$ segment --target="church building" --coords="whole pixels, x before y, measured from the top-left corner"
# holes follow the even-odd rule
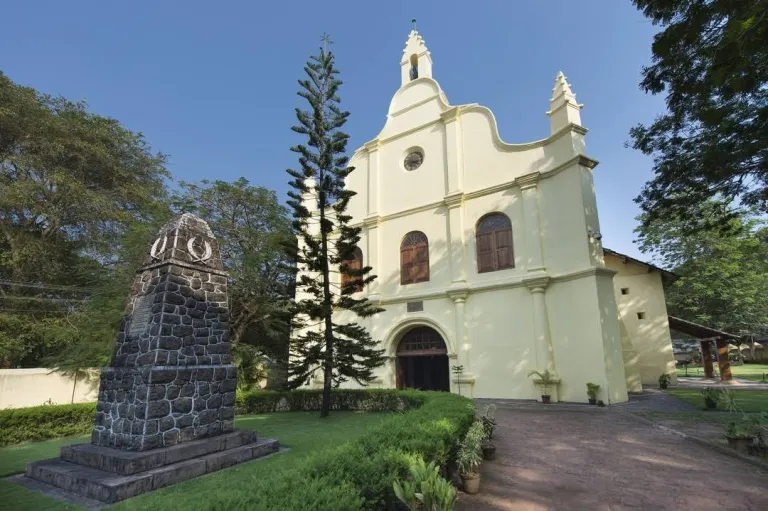
[[[495,117],[489,109],[477,104],[451,105],[434,76],[432,58],[420,34],[414,29],[409,35],[400,63],[401,85],[392,98],[385,125],[378,135],[356,151],[349,164],[356,168],[347,179],[347,188],[356,191],[347,211],[362,229],[357,265],[370,265],[378,278],[359,292],[387,310],[371,318],[338,318],[363,324],[386,352],[388,362],[378,370],[375,386],[444,390],[480,398],[539,399],[542,392],[529,372],[549,370],[556,382],[549,391],[553,401],[585,402],[587,381],[601,385],[600,398],[607,403],[626,402],[628,391],[639,390],[641,383],[653,383],[661,373],[675,373],[662,284],[663,270],[606,250],[602,247],[592,172],[598,162],[587,154],[580,112],[582,108],[562,72],[557,74],[547,110],[551,134],[542,140],[511,145],[500,138]],[[321,384],[321,375],[312,384]]]

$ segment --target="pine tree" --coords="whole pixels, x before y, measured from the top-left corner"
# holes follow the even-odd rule
[[[328,37],[324,36],[324,43],[318,56],[311,56],[304,69],[309,79],[299,80],[299,95],[309,103],[310,110],[295,109],[299,124],[291,130],[307,137],[307,144],[294,146],[291,150],[299,154],[300,171],[289,169],[291,190],[288,203],[293,210],[293,226],[299,241],[296,247],[295,259],[300,273],[296,282],[295,321],[290,353],[289,372],[289,385],[295,388],[307,383],[315,371],[322,370],[324,381],[321,417],[329,414],[331,388],[351,379],[363,385],[373,380],[373,370],[384,363],[383,352],[363,327],[356,323],[339,323],[339,313],[367,317],[383,311],[364,298],[356,298],[354,293],[377,278],[370,274],[372,267],[355,268],[347,262],[352,261],[361,228],[349,226],[351,217],[345,213],[350,200],[356,193],[345,188],[345,178],[355,169],[347,165],[349,160],[345,153],[349,136],[341,130],[350,113],[340,109],[338,91],[341,84],[335,64],[334,54],[328,50]],[[331,275],[344,274],[343,285],[332,283]]]

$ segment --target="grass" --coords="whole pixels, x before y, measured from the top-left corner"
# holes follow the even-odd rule
[[[734,389],[735,398],[740,409],[745,412],[768,412],[768,390],[744,390]],[[705,407],[704,400],[700,394],[699,389],[685,389],[681,388],[671,389],[664,390],[668,394],[703,409]]]
[[[293,466],[312,453],[344,443],[362,435],[368,427],[384,419],[388,415],[350,412],[334,412],[326,419],[320,419],[318,412],[284,412],[272,414],[239,417],[236,424],[238,428],[256,429],[261,437],[277,438],[291,450],[263,460],[256,460],[121,502],[109,509],[120,510],[171,509],[215,509],[217,496],[243,491],[249,487],[248,483]],[[57,456],[60,446],[87,440],[87,436],[24,444],[0,449],[0,472],[4,475],[23,472],[26,462]],[[0,509],[22,509],[31,511],[54,510],[66,511],[80,509],[56,501],[11,483],[0,481]]]
[[[768,364],[763,364],[751,363],[737,366],[732,365],[731,368],[732,375],[737,378],[761,382],[765,373],[767,379],[768,377]],[[704,377],[704,372],[703,367],[697,366],[695,367],[688,367],[687,374],[688,377]],[[677,376],[686,376],[686,370],[681,367],[677,367]]]

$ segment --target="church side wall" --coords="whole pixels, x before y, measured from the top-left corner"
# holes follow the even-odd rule
[[[637,366],[643,384],[653,385],[657,384],[659,375],[663,373],[670,374],[676,383],[676,374],[663,285],[660,274],[654,271],[650,272],[647,267],[630,262],[624,263],[615,256],[606,254],[605,259],[607,267],[618,272],[614,277],[613,286],[620,316],[626,328],[633,347],[637,354]],[[621,288],[629,289],[627,295],[621,295]],[[640,319],[637,313],[644,313],[644,318]]]
[[[585,208],[581,194],[577,192],[581,187],[580,170],[576,164],[553,177],[541,180],[539,184],[539,198],[540,226],[543,249],[544,265],[549,273],[556,274],[577,271],[593,266],[589,258],[587,228],[583,212]]]
[[[557,372],[562,381],[558,390],[560,400],[576,402],[584,402],[586,398],[586,382],[601,384],[601,398],[607,402],[610,395],[611,402],[626,401],[626,392],[621,393],[623,387],[612,372],[615,368],[608,366],[615,363],[612,358],[607,362],[603,347],[603,319],[600,314],[599,276],[588,276],[578,279],[552,283],[547,289],[546,295],[549,314],[551,334]],[[621,352],[620,340],[617,327],[616,332],[619,356]]]
[[[534,342],[532,301],[528,288],[520,287],[471,294],[466,301],[466,319],[470,348],[470,360],[465,370],[475,375],[474,397],[524,399],[538,399],[539,392],[526,375],[532,370],[536,369],[536,350]],[[460,358],[459,363],[464,363]]]

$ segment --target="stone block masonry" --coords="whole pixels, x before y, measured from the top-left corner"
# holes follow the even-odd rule
[[[227,297],[227,282],[216,241],[206,223],[188,214],[167,225],[153,245],[144,266],[139,269],[131,289],[128,311],[121,325],[112,362],[101,374],[96,419],[92,437],[92,444],[121,449],[141,451],[163,447],[233,431],[236,369],[232,364]]]
[[[234,431],[237,370],[232,361],[226,272],[223,267],[217,242],[206,222],[192,215],[184,214],[168,223],[160,232],[134,280],[110,365],[101,371],[96,418],[90,444],[63,448],[60,458],[32,463],[27,466],[26,479],[104,502],[112,503],[148,491],[278,451],[279,441],[257,438],[255,432]]]

